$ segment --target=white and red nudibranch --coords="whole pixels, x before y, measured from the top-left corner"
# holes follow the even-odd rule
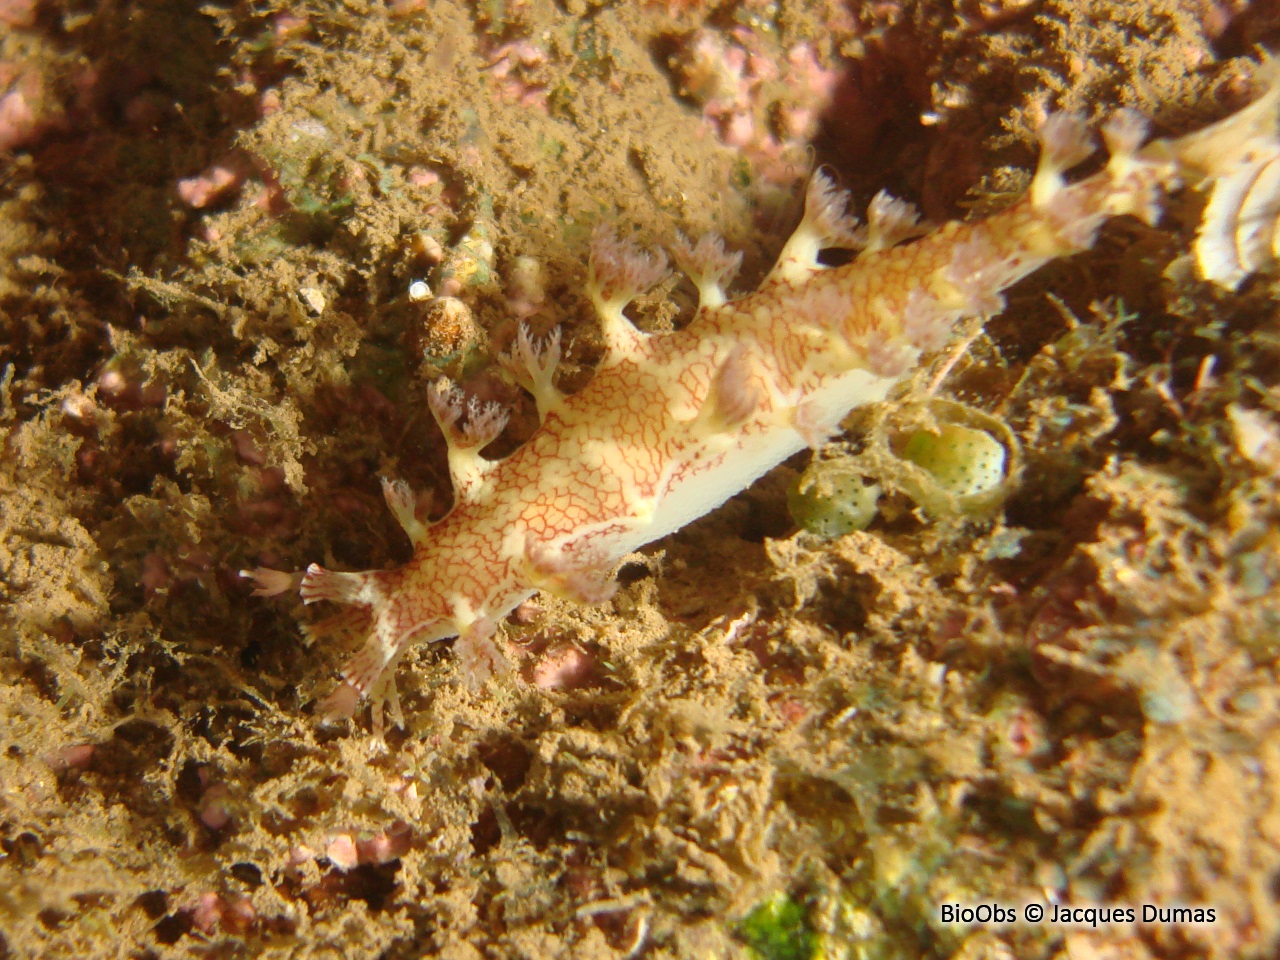
[[[542,424],[526,444],[503,461],[488,461],[478,452],[504,428],[506,416],[496,405],[477,403],[443,378],[431,389],[430,407],[446,438],[455,503],[448,515],[429,525],[418,520],[407,484],[384,479],[384,498],[413,544],[413,558],[391,571],[337,572],[313,564],[300,576],[261,568],[243,572],[265,597],[299,586],[303,601],[346,604],[366,637],[327,707],[348,714],[364,696],[374,699],[376,727],[385,701],[400,719],[393,678],[395,664],[410,644],[452,638],[464,676],[481,680],[507,664],[495,637],[501,618],[539,590],[589,603],[609,598],[621,558],[717,507],[794,453],[824,443],[853,408],[880,401],[930,352],[944,346],[957,322],[1000,312],[1003,290],[1053,259],[1088,249],[1105,221],[1121,214],[1156,220],[1164,194],[1187,186],[1211,192],[1194,251],[1204,278],[1231,288],[1280,254],[1276,223],[1280,205],[1280,70],[1270,61],[1258,70],[1265,90],[1250,106],[1194,135],[1145,143],[1146,123],[1131,111],[1118,111],[1102,128],[1110,158],[1102,170],[1071,183],[1064,175],[1093,152],[1085,123],[1060,113],[1043,124],[1039,165],[1028,193],[1008,209],[985,219],[922,230],[909,206],[882,194],[872,202],[865,227],[845,214],[845,198],[821,172],[811,179],[802,220],[757,291],[731,301],[724,292],[741,259],[715,238],[678,242],[675,259],[701,293],[697,314],[684,329],[664,334],[641,333],[622,313],[628,302],[666,275],[666,256],[641,252],[602,229],[593,240],[588,290],[601,322],[608,351],[586,388],[564,396],[554,383],[561,350],[558,333],[536,342],[524,327],[504,364],[535,400]],[[824,267],[817,257],[828,248],[856,249],[858,255],[845,265]]]

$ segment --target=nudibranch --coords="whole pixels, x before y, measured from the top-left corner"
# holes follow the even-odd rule
[[[639,331],[623,313],[628,302],[666,276],[666,256],[640,251],[602,228],[593,239],[587,287],[608,349],[588,385],[570,396],[556,388],[559,332],[536,341],[523,326],[504,364],[535,400],[541,425],[524,446],[500,462],[479,453],[504,427],[506,416],[496,405],[479,403],[443,378],[430,389],[430,409],[446,438],[455,501],[450,512],[434,524],[419,521],[408,485],[384,479],[385,501],[414,545],[412,559],[397,569],[342,573],[313,564],[300,576],[262,568],[243,572],[265,597],[297,586],[305,604],[328,601],[352,607],[346,619],[364,631],[365,642],[341,674],[344,682],[328,701],[330,712],[349,713],[364,697],[372,698],[378,727],[384,702],[401,721],[393,678],[396,663],[411,644],[451,638],[464,676],[483,679],[507,664],[495,637],[504,616],[540,590],[592,604],[609,598],[621,558],[713,509],[795,453],[824,443],[853,408],[879,402],[930,353],[944,347],[957,323],[1001,312],[1004,290],[1051,260],[1091,248],[1104,221],[1125,214],[1155,222],[1165,194],[1190,186],[1210,194],[1194,250],[1203,277],[1230,289],[1280,255],[1280,132],[1280,70],[1270,61],[1258,70],[1263,92],[1250,106],[1195,134],[1148,142],[1145,120],[1129,110],[1116,111],[1101,129],[1110,158],[1098,172],[1072,180],[1067,174],[1093,153],[1090,132],[1077,116],[1053,114],[1041,128],[1039,164],[1026,196],[992,217],[924,230],[909,206],[882,193],[871,204],[865,226],[845,214],[845,198],[821,172],[810,180],[802,220],[756,291],[732,300],[724,293],[741,260],[714,237],[677,243],[676,260],[700,291],[699,309],[686,328],[658,335]],[[831,247],[858,251],[848,263],[824,267],[818,256]]]

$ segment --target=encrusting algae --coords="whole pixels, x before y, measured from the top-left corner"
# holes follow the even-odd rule
[[[554,382],[561,351],[558,331],[538,342],[522,327],[506,366],[535,400],[542,426],[519,451],[496,463],[481,454],[506,425],[507,415],[496,403],[481,404],[441,378],[430,395],[431,411],[447,440],[455,506],[442,520],[426,525],[414,514],[415,497],[401,481],[383,480],[386,503],[415,547],[412,560],[396,570],[345,574],[312,564],[296,584],[305,603],[329,601],[350,606],[359,614],[343,623],[365,633],[364,646],[343,671],[344,685],[328,703],[332,713],[349,713],[358,698],[373,697],[378,730],[384,699],[401,715],[392,672],[409,645],[453,637],[464,677],[474,684],[510,668],[495,638],[501,619],[540,590],[582,603],[600,603],[614,594],[613,576],[623,557],[712,510],[805,446],[818,449],[853,409],[881,401],[965,321],[989,319],[1003,311],[1003,291],[1052,260],[1089,250],[1106,220],[1130,214],[1154,224],[1167,194],[1189,185],[1210,195],[1194,250],[1202,276],[1229,289],[1280,255],[1280,230],[1280,67],[1270,61],[1260,73],[1262,91],[1252,106],[1195,134],[1147,142],[1146,122],[1131,110],[1116,111],[1102,128],[1109,155],[1105,169],[1073,182],[1067,175],[1092,155],[1091,135],[1078,116],[1054,113],[1042,126],[1040,163],[1026,196],[999,214],[924,231],[909,206],[882,193],[872,201],[864,228],[845,214],[846,199],[821,171],[810,181],[803,218],[756,292],[731,300],[724,290],[741,261],[715,237],[680,244],[679,262],[700,292],[699,311],[685,328],[668,334],[641,333],[623,309],[666,276],[666,256],[642,252],[599,227],[592,245],[588,289],[601,324],[607,351],[587,386],[566,397]],[[1004,478],[1003,449],[987,433],[948,424],[931,440],[918,433],[902,456],[934,472],[946,494],[964,499],[996,488]],[[294,588],[296,578],[261,568],[245,572],[263,597]],[[819,256],[833,248],[859,251],[848,265],[825,267]],[[958,447],[977,463],[956,465]]]

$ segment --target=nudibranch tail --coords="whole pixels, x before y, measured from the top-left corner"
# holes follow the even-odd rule
[[[408,644],[458,636],[456,661],[464,678],[475,682],[510,669],[496,639],[502,618],[539,589],[587,603],[606,601],[616,588],[614,570],[626,554],[708,512],[795,452],[825,442],[853,408],[881,401],[930,353],[944,347],[958,326],[1002,311],[1006,289],[1048,262],[1090,248],[1107,219],[1130,214],[1154,224],[1166,195],[1187,185],[1210,194],[1194,248],[1204,278],[1230,289],[1280,256],[1280,68],[1270,61],[1258,73],[1265,89],[1252,105],[1196,134],[1146,143],[1147,123],[1132,111],[1118,111],[1102,127],[1109,161],[1094,174],[1072,178],[1073,170],[1096,149],[1091,133],[1079,116],[1052,115],[1040,130],[1041,156],[1027,196],[989,218],[925,229],[913,207],[881,193],[872,201],[864,227],[846,212],[846,196],[820,171],[810,180],[802,219],[757,291],[731,300],[724,290],[742,261],[717,238],[678,239],[675,258],[699,290],[700,308],[685,329],[659,334],[641,333],[622,312],[630,301],[668,275],[666,255],[641,251],[603,226],[593,236],[586,291],[599,316],[607,351],[589,384],[567,397],[553,383],[561,352],[558,330],[539,342],[522,325],[504,365],[536,401],[542,425],[524,446],[500,462],[479,455],[507,422],[504,410],[469,399],[447,379],[432,386],[428,403],[447,443],[455,506],[432,525],[418,521],[415,497],[403,482],[383,481],[385,502],[414,545],[412,559],[396,570],[343,574],[312,565],[303,577],[264,569],[244,571],[262,597],[298,589],[304,602],[330,601],[351,606],[366,637],[327,708],[348,714],[362,697],[372,698],[379,727],[383,700],[398,714],[392,672]],[[847,264],[824,266],[819,256],[830,247],[858,251]]]
[[[394,681],[394,668],[411,643],[428,642],[460,634],[469,644],[460,648],[484,651],[491,647],[481,624],[458,625],[456,615],[439,591],[405,589],[404,571],[372,571],[357,573],[333,571],[312,563],[302,578],[299,592],[304,604],[327,601],[353,608],[336,617],[313,625],[316,633],[325,633],[327,625],[342,631],[360,631],[364,637],[362,645],[340,672],[344,683],[320,705],[322,713],[332,716],[349,716],[361,699],[370,698],[375,704],[374,727],[382,730],[382,705],[387,704],[397,725],[403,725],[398,696]],[[493,670],[501,658],[500,651],[488,666]]]

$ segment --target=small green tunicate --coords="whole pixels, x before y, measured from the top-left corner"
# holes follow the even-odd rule
[[[847,463],[839,460],[814,461],[791,486],[788,492],[788,508],[794,520],[801,528],[824,539],[833,539],[866,528],[876,516],[881,487],[867,483],[863,474]]]
[[[981,496],[997,488],[1005,479],[1006,452],[1004,446],[985,431],[951,423],[942,425],[934,432],[919,429],[909,437],[902,451],[902,457],[926,470],[945,493],[958,498]]]

